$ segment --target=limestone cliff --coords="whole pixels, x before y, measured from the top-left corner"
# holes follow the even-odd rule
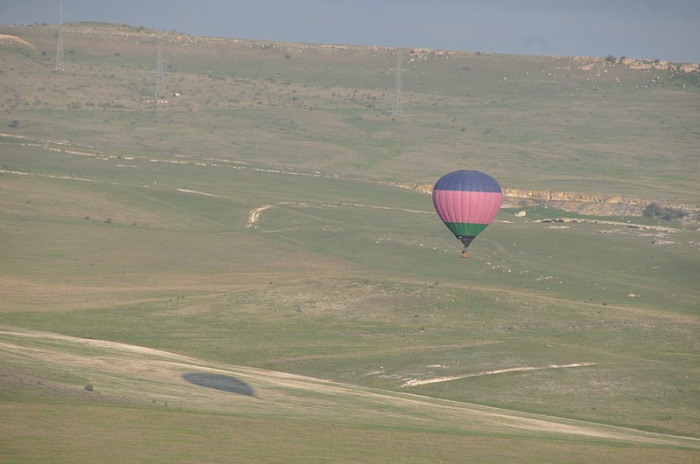
[[[503,208],[514,208],[536,206],[545,206],[568,212],[574,212],[586,215],[597,216],[642,216],[643,212],[650,204],[655,203],[664,208],[671,208],[686,213],[688,220],[696,222],[700,219],[700,207],[689,205],[680,205],[667,202],[636,198],[628,198],[616,195],[604,195],[570,192],[563,192],[539,190],[527,190],[507,188],[503,188]],[[432,185],[426,185],[403,183],[391,183],[398,187],[415,190],[428,194],[432,194]]]

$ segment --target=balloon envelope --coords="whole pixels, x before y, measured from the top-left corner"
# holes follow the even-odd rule
[[[458,239],[462,241],[466,249],[472,240],[488,226],[497,214],[502,203],[502,191],[497,181],[487,174],[472,170],[460,170],[446,174],[437,181],[433,189],[432,197],[434,206],[439,217]]]

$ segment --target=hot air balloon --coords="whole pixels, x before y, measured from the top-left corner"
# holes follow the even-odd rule
[[[432,199],[437,214],[448,228],[463,244],[462,257],[468,257],[467,248],[475,237],[489,225],[498,212],[502,203],[502,191],[497,181],[487,174],[473,170],[458,170],[445,175],[438,180],[433,189]]]

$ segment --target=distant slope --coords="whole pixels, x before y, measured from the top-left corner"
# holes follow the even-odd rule
[[[201,156],[381,180],[427,184],[456,167],[471,167],[492,173],[505,187],[525,191],[570,192],[579,194],[636,198],[696,205],[698,110],[694,103],[700,90],[700,68],[696,65],[622,58],[517,56],[419,49],[405,50],[403,81],[403,117],[392,118],[396,49],[201,37],[121,25],[77,23],[65,25],[66,73],[53,73],[56,27],[0,27],[0,33],[33,44],[37,50],[2,47],[5,125],[13,125],[13,133],[45,139],[70,139],[75,144],[131,155],[145,152],[172,155]],[[163,83],[167,98],[155,102],[153,73],[158,44],[162,44],[166,71]]]

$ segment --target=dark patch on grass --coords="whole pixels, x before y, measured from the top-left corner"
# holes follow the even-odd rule
[[[252,387],[246,383],[233,377],[225,375],[208,373],[187,373],[182,376],[184,380],[192,384],[204,387],[247,396],[255,396],[255,393]]]

